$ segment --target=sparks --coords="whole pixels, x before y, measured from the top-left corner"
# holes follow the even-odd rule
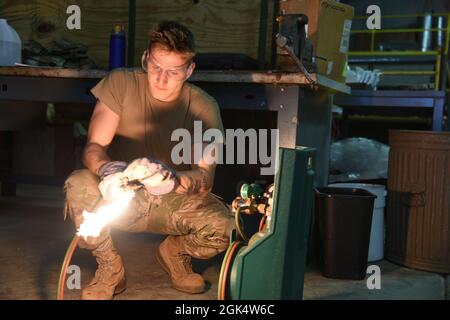
[[[132,199],[134,198],[135,194],[134,190],[128,190],[120,193],[115,199],[104,205],[100,207],[94,212],[89,212],[83,209],[83,216],[84,220],[79,229],[78,230],[77,235],[83,237],[85,239],[89,236],[94,237],[98,237],[104,227],[122,213],[127,207]]]

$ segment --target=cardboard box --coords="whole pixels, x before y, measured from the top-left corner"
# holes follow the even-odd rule
[[[289,0],[280,2],[280,12],[287,14],[295,14],[302,13],[308,16],[308,38],[313,43],[315,55],[326,59],[326,61],[319,59],[316,60],[318,67],[318,73],[326,76],[331,79],[345,83],[344,69],[347,59],[352,18],[354,15],[354,8],[348,5],[342,4],[332,0]],[[278,66],[283,69],[287,69],[289,65],[293,65],[292,61],[286,56],[282,55],[278,55]]]

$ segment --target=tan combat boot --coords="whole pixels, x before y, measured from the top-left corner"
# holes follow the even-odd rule
[[[126,289],[126,284],[125,271],[123,266],[121,257],[117,253],[113,246],[110,237],[96,249],[91,252],[96,258],[98,265],[98,269],[97,269],[94,277],[87,287],[82,290],[81,299],[84,300],[111,300],[114,295],[121,293]]]
[[[172,285],[177,290],[189,293],[201,293],[205,291],[205,283],[202,276],[193,272],[191,261],[191,257],[185,252],[183,243],[178,236],[168,236],[161,244],[157,252],[157,259],[163,268],[169,275],[171,279]]]

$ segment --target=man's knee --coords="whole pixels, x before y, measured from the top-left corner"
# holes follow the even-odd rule
[[[210,215],[210,218],[205,221],[205,225],[197,231],[197,236],[203,238],[203,240],[213,246],[221,251],[225,250],[229,244],[229,239],[232,231],[235,227],[235,223],[233,218],[231,216],[229,210],[224,207],[223,209],[221,208],[215,211],[215,213]]]
[[[98,189],[98,185],[99,181],[98,177],[92,174],[89,170],[84,169],[80,170],[75,170],[66,180],[64,184],[64,190],[66,194],[66,203],[64,213],[64,217],[65,219],[68,213],[75,222],[75,216],[80,216],[83,210],[92,211],[100,198],[100,193]]]
[[[75,189],[79,189],[85,187],[98,189],[99,178],[87,169],[79,169],[81,170],[76,170],[72,172],[66,180],[64,184],[64,188],[65,192],[70,192]]]
[[[217,204],[214,208],[216,218],[212,224],[213,229],[215,229],[219,232],[224,234],[228,237],[230,235],[232,230],[235,229],[235,220],[232,216],[231,212],[231,208],[224,203],[217,199],[216,198]]]
[[[195,258],[204,259],[210,258],[224,251],[229,247],[231,232],[235,228],[234,219],[226,215],[225,212],[220,212],[216,217],[210,220],[201,226],[198,231],[190,235],[190,238],[192,242],[190,247],[189,254]]]

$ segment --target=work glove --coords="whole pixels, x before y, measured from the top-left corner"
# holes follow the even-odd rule
[[[100,178],[100,182],[98,187],[104,199],[108,201],[112,201],[116,199],[120,196],[123,191],[121,187],[122,183],[123,173],[127,166],[127,163],[123,161],[111,161],[102,165],[99,170],[98,174]]]
[[[139,158],[130,163],[123,173],[126,178],[130,181],[139,181],[151,195],[162,195],[170,192],[177,186],[176,171],[163,163],[155,159],[148,157],[143,158]]]
[[[123,172],[127,167],[127,163],[123,161],[111,161],[102,165],[98,171],[98,174],[101,180],[110,175],[114,174],[118,172]]]

